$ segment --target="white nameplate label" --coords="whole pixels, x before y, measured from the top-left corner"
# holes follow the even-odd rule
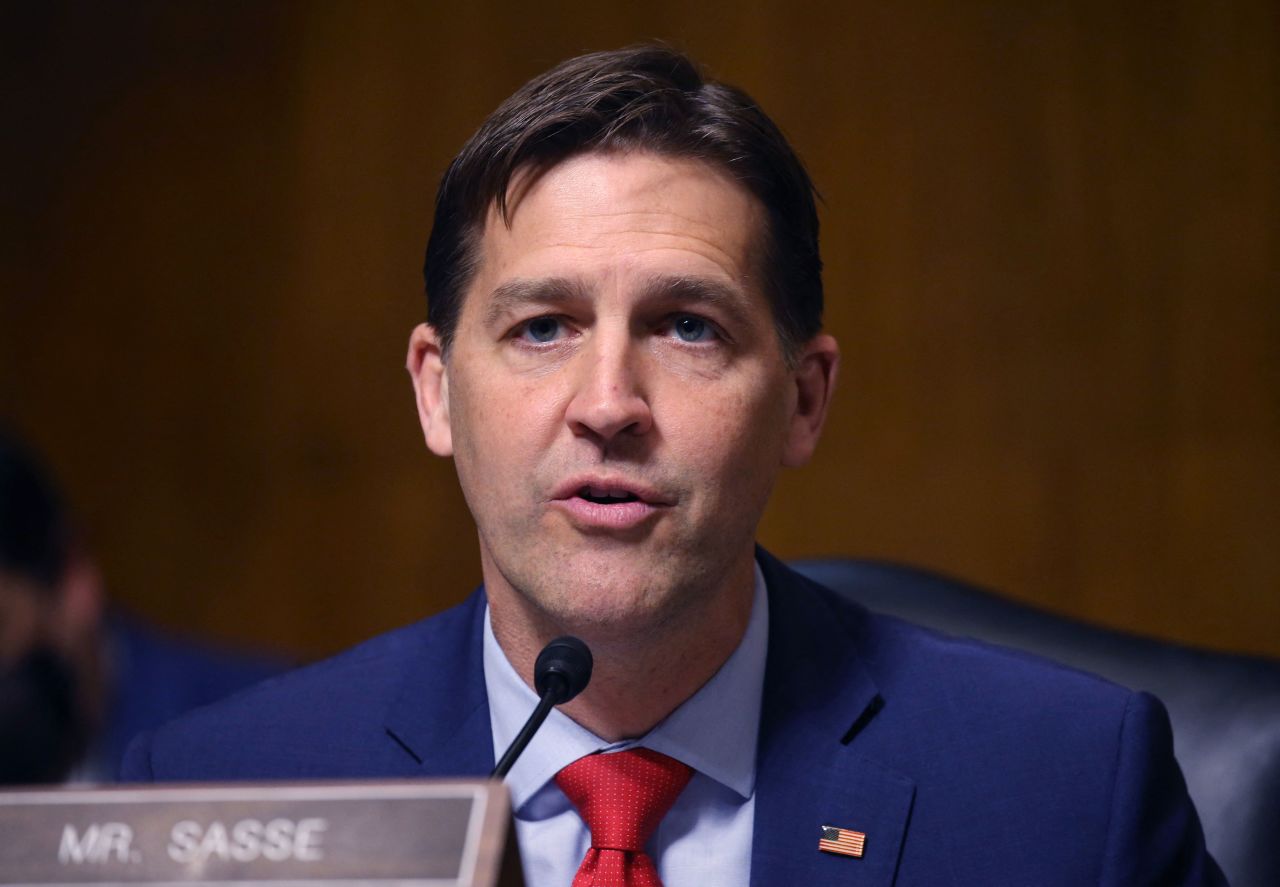
[[[511,883],[512,858],[507,859],[506,879],[499,881],[502,852],[509,838],[509,800],[500,783],[476,780],[440,782],[309,783],[127,786],[98,789],[17,790],[0,792],[0,883],[33,885],[111,883],[131,884],[244,883],[380,884],[425,887],[465,887]]]

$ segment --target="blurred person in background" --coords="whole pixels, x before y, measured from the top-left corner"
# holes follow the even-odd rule
[[[54,481],[34,453],[10,430],[0,426],[0,785],[114,781],[124,749],[134,735],[282,670],[285,663],[195,647],[146,628],[108,605],[103,579]]]

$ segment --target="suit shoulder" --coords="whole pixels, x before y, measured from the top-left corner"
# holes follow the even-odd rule
[[[1022,650],[919,626],[893,616],[868,614],[868,654],[874,668],[891,682],[890,674],[909,679],[926,675],[930,681],[941,682],[952,693],[964,696],[977,693],[990,698],[1020,700],[1026,694],[1052,692],[1057,699],[1096,698],[1122,710],[1133,691],[1101,676]]]
[[[1203,834],[1176,759],[1168,714],[1156,697],[1032,654],[935,632],[888,616],[868,615],[867,632],[873,668],[884,692],[884,710],[866,727],[863,752],[913,777],[919,786],[913,827],[942,839],[958,811],[975,820],[1006,822],[1014,809],[1025,834],[1052,834],[1066,821],[1074,824],[1072,841],[1039,843],[1025,866],[1047,866],[1045,875],[1029,881],[1049,884],[1047,872],[1081,865],[1081,883],[1220,883],[1221,876],[1205,849]],[[953,862],[980,871],[995,858],[980,848],[953,848]],[[993,833],[986,838],[994,848],[1001,836]],[[1037,798],[1029,807],[1020,799]]]

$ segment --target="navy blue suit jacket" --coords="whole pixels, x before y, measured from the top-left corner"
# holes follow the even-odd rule
[[[957,885],[1161,885],[1221,883],[1173,756],[1168,718],[1157,699],[1033,657],[939,635],[891,618],[874,615],[791,571],[762,551],[770,604],[769,648],[759,743],[752,885]],[[136,741],[125,761],[124,778],[170,780],[483,776],[495,764],[482,663],[483,594],[478,592],[458,607],[190,715]],[[867,835],[862,859],[825,854],[816,849],[822,824],[854,829]]]

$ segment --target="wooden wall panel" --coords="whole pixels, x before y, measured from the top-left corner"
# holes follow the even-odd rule
[[[654,36],[670,39],[755,95],[791,135],[822,188],[830,325],[846,349],[841,393],[816,464],[783,478],[761,536],[783,555],[849,554],[903,559],[958,574],[1063,612],[1194,642],[1280,655],[1280,213],[1280,14],[1272,3],[787,3],[694,4],[142,3],[124,11],[55,4],[14,15],[4,39],[7,118],[21,123],[9,144],[0,322],[0,414],[20,424],[48,454],[83,511],[118,598],[168,625],[313,656],[457,601],[478,578],[474,533],[449,466],[424,452],[402,366],[407,331],[424,314],[418,274],[436,177],[487,111],[525,79],[565,56]]]

